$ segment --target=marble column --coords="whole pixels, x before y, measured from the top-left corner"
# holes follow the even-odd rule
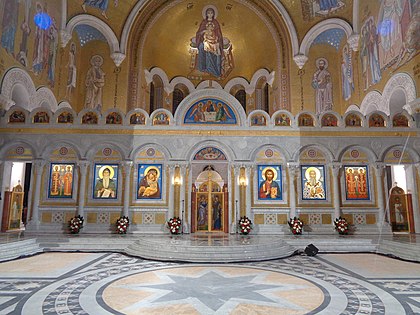
[[[186,164],[182,164],[181,166],[180,164],[180,199],[179,197],[180,204],[179,208],[180,210],[180,214],[182,218],[183,225],[183,233],[189,233],[189,225],[188,214],[185,208],[185,201],[186,185],[185,181],[186,175],[187,166]]]
[[[236,233],[237,231],[237,223],[239,219],[240,215],[239,203],[240,199],[240,187],[239,183],[240,169],[240,165],[233,165],[234,177],[234,203],[233,220],[231,228],[231,233]]]
[[[377,199],[379,212],[378,223],[382,226],[385,222],[389,222],[389,213],[386,213],[386,212],[388,208],[385,204],[384,201],[384,193],[383,176],[385,168],[385,165],[382,163],[376,163],[375,166],[376,183]]]
[[[123,161],[122,164],[124,175],[124,192],[123,211],[122,215],[128,217],[129,215],[130,194],[130,184],[131,174],[133,163],[133,161],[130,161],[126,160],[128,161]]]
[[[175,169],[175,165],[168,165],[169,174],[169,178],[170,182],[169,189],[168,209],[168,217],[167,219],[174,217],[175,214],[174,209],[175,198],[174,189],[174,181]]]
[[[250,181],[252,169],[252,165],[246,165],[245,168],[246,183],[245,192],[245,212],[247,217],[251,218],[251,206],[250,208],[251,202],[251,188]]]
[[[45,161],[41,159],[36,159],[38,160],[33,161],[34,170],[35,182],[33,182],[35,186],[34,189],[34,197],[32,205],[32,214],[30,222],[28,224],[31,230],[38,230],[40,222],[39,215],[39,205],[41,190],[41,183],[44,167],[46,163]]]
[[[85,160],[79,160],[77,164],[78,167],[80,172],[79,187],[79,192],[78,209],[77,214],[83,217],[84,217],[84,207],[86,188],[86,177],[88,168],[90,164],[90,162]]]
[[[0,218],[2,218],[3,209],[4,197],[4,187],[3,183],[4,175],[4,165],[3,160],[0,160]]]
[[[290,218],[292,218],[296,216],[296,192],[295,181],[298,174],[299,166],[298,164],[290,163],[288,163],[289,186],[289,195],[290,215],[289,213]]]
[[[340,217],[341,215],[340,204],[340,200],[339,179],[341,164],[337,163],[333,163],[331,167],[332,167],[333,179],[333,188],[334,198],[333,202],[334,206],[334,216],[333,220]]]
[[[412,175],[413,173],[413,179],[412,177],[413,182],[412,199],[413,214],[414,216],[415,229],[416,233],[420,233],[420,214],[419,195],[419,191],[420,187],[417,184],[417,178],[420,178],[420,164],[415,164],[413,168]]]

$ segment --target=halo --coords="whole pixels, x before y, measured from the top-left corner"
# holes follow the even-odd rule
[[[328,67],[328,61],[324,58],[321,57],[321,58],[316,59],[316,65],[318,69],[319,67],[319,63],[320,61],[324,61],[325,64],[324,69],[327,69]]]
[[[98,172],[99,178],[102,179],[103,177],[103,173],[104,169],[108,168],[110,171],[110,178],[111,180],[114,176],[114,171],[113,167],[112,167],[108,165],[105,165],[101,167]]]
[[[158,168],[154,166],[150,166],[146,168],[143,174],[145,178],[147,175],[148,171],[152,169],[156,170],[157,174],[157,178],[161,177],[160,176],[160,172]]]
[[[263,169],[261,173],[262,174],[262,178],[265,180],[266,180],[265,173],[269,168],[273,173],[275,175],[273,176],[273,180],[274,182],[277,178],[277,170],[272,167],[267,167]]]
[[[99,57],[100,61],[100,65],[104,64],[103,63],[103,57],[99,55],[95,55],[91,57],[90,62],[91,65],[94,66],[94,60],[98,59]]]
[[[313,170],[314,172],[315,170],[316,176],[316,180],[318,181],[320,179],[321,175],[319,169],[315,167],[309,167],[305,172],[305,177],[309,182],[310,177],[309,176],[309,172]]]
[[[202,11],[202,15],[203,19],[207,20],[207,14],[206,16],[207,9],[213,9],[214,13],[214,19],[216,19],[218,15],[218,11],[216,7],[213,5],[207,5],[203,7]]]

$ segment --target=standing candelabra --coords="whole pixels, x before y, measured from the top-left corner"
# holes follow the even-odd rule
[[[238,200],[236,200],[235,215],[235,227],[236,227],[235,231],[236,229],[235,233],[237,234],[239,233],[238,216],[239,215],[238,210]]]
[[[184,200],[182,200],[182,204],[181,217],[181,235],[183,235],[184,229]]]

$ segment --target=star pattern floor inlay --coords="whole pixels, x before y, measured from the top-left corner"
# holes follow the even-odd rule
[[[288,258],[261,262],[226,264],[198,264],[151,261],[113,253],[46,253],[22,259],[0,263],[0,314],[182,314],[364,314],[420,314],[420,264],[406,262],[372,254],[320,254],[314,257],[294,256]],[[396,269],[394,277],[386,267],[391,265]]]

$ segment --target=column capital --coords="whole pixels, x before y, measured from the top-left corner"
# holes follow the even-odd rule
[[[306,55],[302,54],[298,54],[294,56],[293,59],[300,70],[301,69],[302,69],[306,62],[307,62],[308,58]]]
[[[39,169],[43,168],[46,164],[47,162],[45,160],[41,159],[36,159],[32,161],[32,163],[35,167],[35,168]]]
[[[374,163],[373,165],[377,173],[377,174],[382,175],[385,169],[386,165],[387,164],[380,162],[376,162],[378,163]]]
[[[90,165],[90,161],[84,160],[80,160],[77,163],[78,168],[79,166],[79,170],[80,170],[82,175],[86,175],[87,170]]]
[[[347,41],[347,42],[352,50],[354,51],[358,51],[358,50],[360,35],[356,33],[352,33],[349,37]]]
[[[420,175],[420,163],[416,163],[415,165],[414,163],[414,166],[417,170],[419,177]],[[0,163],[1,165],[1,160]]]
[[[331,170],[332,168],[333,174],[334,176],[338,176],[342,166],[341,163],[335,162],[334,161],[331,165]]]
[[[134,163],[133,161],[129,160],[125,160],[121,162],[121,164],[124,168],[128,168],[128,169],[132,167]]]
[[[115,52],[111,54],[111,59],[115,62],[113,63],[117,66],[115,67],[119,67],[123,61],[126,57],[126,55],[122,53],[118,52]]]
[[[63,29],[61,31],[60,29],[61,46],[63,48],[65,48],[70,40],[71,40],[72,36],[67,30]]]
[[[293,162],[289,162],[291,163],[287,163],[287,167],[289,171],[290,174],[294,176],[296,176],[298,174],[299,168],[300,167],[299,163]]]
[[[242,166],[241,164],[235,164],[237,163],[233,164],[232,165],[234,169],[235,173],[239,172],[239,171]]]

